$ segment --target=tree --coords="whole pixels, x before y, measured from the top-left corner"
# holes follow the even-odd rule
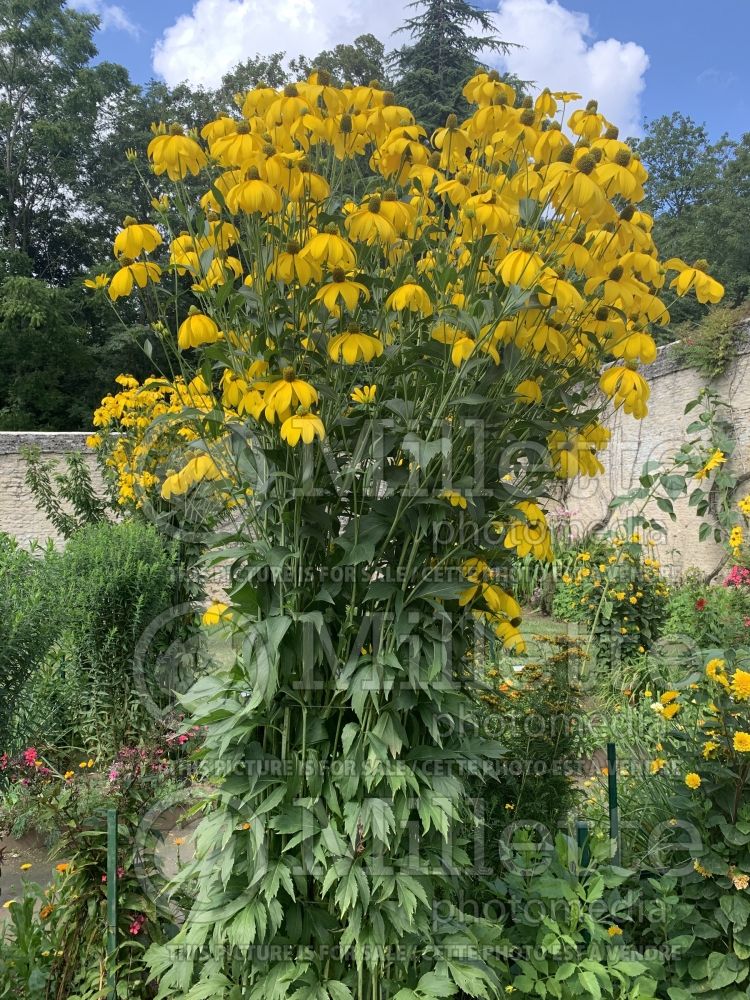
[[[0,283],[0,349],[3,359],[0,375],[0,430],[88,430],[91,426],[91,415],[104,394],[114,388],[114,376],[124,369],[142,379],[160,359],[148,360],[138,344],[135,329],[126,330],[113,316],[105,300],[91,296],[84,299],[79,284],[66,289],[53,287],[33,277],[9,277]]]
[[[68,9],[62,0],[0,0],[0,236],[7,269],[60,281],[85,266],[88,258],[88,238],[80,210],[81,189],[86,183],[92,136],[100,123],[103,101],[127,85],[127,70],[110,63],[90,65],[96,51],[92,38],[99,22],[95,16]]]
[[[649,171],[644,208],[654,215],[654,239],[665,257],[679,257],[691,262],[705,255],[708,247],[713,274],[727,287],[729,300],[736,301],[732,271],[724,265],[726,234],[717,224],[716,210],[717,200],[723,201],[724,176],[736,146],[725,136],[712,144],[705,126],[678,112],[647,122],[643,140],[630,140]],[[692,299],[675,302],[671,311],[673,323],[699,319],[707,310]],[[727,224],[732,228],[731,217]]]
[[[391,62],[397,78],[396,91],[399,103],[409,107],[419,121],[431,130],[443,125],[447,116],[452,113],[464,118],[469,107],[461,93],[462,87],[481,64],[480,53],[489,51],[504,52],[510,47],[493,34],[494,24],[490,13],[477,8],[466,0],[416,0],[408,5],[408,9],[420,12],[408,19],[398,31],[408,33],[413,42],[393,52]]]
[[[657,216],[678,217],[693,207],[703,205],[716,182],[717,177],[733,148],[733,143],[724,135],[715,145],[710,142],[706,126],[695,123],[690,117],[675,111],[670,117],[666,115],[645,124],[645,138],[630,141],[648,168],[649,177],[646,189],[648,209]]]
[[[351,44],[339,44],[330,50],[324,50],[311,60],[301,55],[291,62],[290,67],[294,76],[305,77],[314,69],[324,70],[330,73],[333,81],[337,84],[351,83],[357,85],[365,85],[376,79],[383,85],[388,85],[387,59],[384,44],[373,35],[368,33],[357,37]]]

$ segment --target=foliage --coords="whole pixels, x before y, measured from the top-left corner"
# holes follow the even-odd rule
[[[57,431],[84,430],[90,427],[91,412],[101,397],[101,390],[124,366],[141,374],[145,360],[135,341],[133,329],[126,341],[112,330],[111,311],[100,301],[84,300],[79,286],[68,289],[52,288],[45,282],[29,277],[8,277],[0,283],[0,340],[4,361],[0,375],[0,428],[6,430],[44,430]]]
[[[44,658],[56,635],[58,607],[48,603],[46,589],[43,583],[43,562],[23,549],[7,535],[0,535],[0,748],[6,749],[14,744],[16,737],[16,707],[25,683]]]
[[[50,588],[45,597],[50,606],[64,608],[63,625],[55,652],[56,686],[65,687],[65,707],[72,711],[63,726],[71,746],[98,746],[105,753],[130,738],[143,718],[142,696],[154,686],[152,674],[160,651],[159,643],[169,643],[169,629],[165,629],[138,657],[138,677],[134,673],[136,651],[146,629],[174,605],[175,569],[175,549],[150,526],[134,520],[116,524],[106,522],[81,528],[70,538],[64,551],[50,560]],[[178,616],[171,625],[177,630],[186,621]]]
[[[663,972],[676,997],[699,993],[719,997],[741,996],[747,976],[750,953],[750,906],[746,891],[750,883],[750,804],[746,793],[750,776],[750,676],[747,650],[706,650],[697,662],[702,668],[680,692],[666,693],[662,714],[688,696],[698,716],[695,725],[679,724],[683,712],[674,713],[659,746],[653,781],[665,786],[672,815],[679,818],[670,847],[667,877],[651,884],[656,894],[668,895],[678,904],[666,922],[653,924],[643,935],[656,943],[668,943],[677,936],[689,938]]]
[[[508,941],[511,957],[511,972],[506,990],[520,995],[547,996],[568,1000],[583,996],[649,999],[656,996],[655,962],[643,960],[624,940],[619,922],[626,903],[616,890],[627,885],[630,872],[612,866],[603,852],[594,853],[594,862],[587,865],[582,864],[578,846],[572,838],[559,835],[554,839],[546,837],[540,842],[527,830],[519,830],[506,852],[504,873],[488,885],[495,900],[507,900],[509,904]]]
[[[572,130],[603,141],[600,156],[580,151],[546,122],[564,99],[546,91],[537,107],[518,107],[511,85],[480,72],[464,88],[476,107],[465,125],[437,130],[431,150],[411,113],[378,87],[335,88],[318,73],[280,92],[260,87],[243,98],[243,118],[220,116],[193,138],[177,127],[157,128],[147,151],[154,173],[173,182],[168,200],[155,202],[153,222],[128,220],[115,240],[115,265],[94,284],[115,303],[135,291],[170,362],[164,385],[192,387],[179,414],[163,413],[152,424],[192,428],[182,467],[158,480],[162,498],[178,511],[188,502],[222,506],[224,523],[203,538],[207,559],[232,561],[228,600],[207,610],[205,623],[231,634],[237,657],[200,679],[184,699],[192,724],[206,728],[201,764],[213,793],[198,830],[196,857],[177,874],[171,892],[190,898],[186,919],[169,948],[153,947],[148,958],[161,996],[237,995],[262,998],[281,991],[372,1000],[401,990],[401,996],[491,995],[506,983],[510,965],[490,947],[502,942],[502,928],[466,913],[459,900],[473,877],[465,833],[476,821],[467,776],[485,771],[503,750],[480,731],[466,655],[492,639],[520,651],[520,607],[503,586],[515,552],[549,558],[549,528],[540,506],[556,479],[598,474],[608,437],[599,420],[609,398],[638,418],[647,412],[648,387],[634,359],[620,365],[623,341],[633,357],[652,354],[651,325],[667,316],[655,292],[662,277],[647,234],[649,222],[624,201],[641,197],[642,168],[619,140],[602,137],[606,120],[594,105],[570,117]],[[722,293],[706,273],[679,265],[681,292]],[[629,329],[606,305],[628,298]],[[278,960],[280,944],[305,951],[305,960]],[[434,921],[435,904],[446,905],[450,920]],[[611,355],[617,362],[601,377],[601,362]]]
[[[722,646],[736,648],[745,644],[750,637],[750,592],[747,587],[726,587],[710,586],[693,577],[689,577],[670,597],[667,608],[668,617],[664,629],[665,634],[683,639],[701,649]]]
[[[685,114],[675,113],[647,123],[644,138],[637,142],[636,148],[649,169],[649,178],[645,186],[648,206],[655,216],[654,235],[666,254],[693,260],[710,255],[710,262],[718,278],[727,288],[729,306],[737,306],[746,298],[750,287],[750,257],[744,235],[748,227],[750,208],[750,141],[746,135],[737,143],[723,136],[715,143],[710,140],[706,126],[697,124]],[[705,306],[683,300],[674,305],[673,317],[678,323],[699,320],[706,312]]]
[[[575,765],[583,748],[583,734],[579,726],[582,707],[578,682],[584,653],[576,641],[564,636],[548,637],[539,636],[540,659],[519,663],[508,658],[487,669],[479,698],[483,708],[482,730],[500,741],[505,749],[505,756],[496,766],[493,780],[479,786],[485,812],[488,858],[497,858],[501,831],[512,822],[534,822],[553,832],[565,827],[577,795],[574,787]]]
[[[616,536],[592,550],[579,551],[575,571],[563,576],[553,604],[554,613],[561,617],[570,616],[569,620],[584,622],[591,630],[599,658],[612,666],[643,653],[653,645],[664,623],[668,590],[666,581],[659,572],[660,564],[657,559],[645,554],[640,535],[635,533],[630,537]]]
[[[118,995],[138,1000],[154,995],[146,983],[144,952],[153,941],[162,941],[167,924],[154,899],[146,890],[148,880],[157,876],[155,852],[165,850],[164,839],[157,828],[144,828],[144,813],[153,806],[155,795],[168,796],[185,785],[186,773],[180,773],[185,741],[164,731],[162,744],[139,744],[121,748],[110,763],[103,766],[90,759],[63,774],[49,763],[43,750],[37,766],[29,762],[38,752],[32,747],[7,767],[15,780],[10,792],[15,825],[33,823],[58,835],[55,857],[60,858],[52,884],[45,887],[27,881],[23,898],[10,903],[10,922],[0,940],[0,996],[63,997],[73,1000],[99,1000],[106,983],[108,963],[106,957],[107,809],[118,810],[117,894],[118,898],[118,950],[115,964],[118,980]]]
[[[714,379],[724,374],[736,358],[738,347],[742,345],[746,334],[742,321],[747,318],[747,310],[717,307],[709,311],[700,321],[674,328],[673,332],[678,339],[671,352],[674,356],[709,379]]]
[[[26,465],[25,482],[33,497],[37,508],[42,511],[58,533],[66,539],[87,524],[99,523],[106,518],[108,505],[106,500],[98,496],[92,481],[90,468],[81,452],[72,452],[65,455],[66,471],[60,473],[54,460],[42,461],[39,448],[29,446],[21,453]]]
[[[96,50],[91,39],[99,21],[94,15],[74,10],[58,0],[6,1],[0,7],[0,49],[13,56],[0,62],[0,229],[3,245],[10,254],[28,257],[33,275],[59,281],[74,272],[90,250],[87,232],[76,214],[77,202],[87,186],[91,139],[106,114],[107,101],[118,94],[127,76],[123,68],[104,62],[92,66]]]
[[[509,46],[493,35],[494,23],[490,14],[466,0],[418,0],[407,5],[407,9],[415,12],[398,31],[409,33],[410,41],[390,56],[397,79],[396,91],[400,103],[410,108],[429,133],[445,123],[450,113],[462,118],[470,113],[468,104],[461,93],[463,87],[476,71],[484,67],[478,55],[491,51],[506,52]]]

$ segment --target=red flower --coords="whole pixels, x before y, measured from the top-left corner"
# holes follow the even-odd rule
[[[695,603],[695,609],[699,611],[703,611],[707,605],[707,600],[704,598],[698,598]]]

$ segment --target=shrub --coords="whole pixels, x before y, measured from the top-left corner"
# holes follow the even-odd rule
[[[22,739],[22,734],[18,732],[19,722],[20,695],[27,680],[40,665],[54,640],[59,624],[59,605],[49,602],[44,583],[44,570],[43,559],[34,557],[7,535],[0,535],[0,751],[12,748]]]
[[[108,751],[126,741],[136,727],[136,720],[144,718],[133,676],[134,652],[147,627],[174,604],[176,547],[165,541],[152,526],[133,520],[122,523],[106,523],[85,527],[74,534],[63,551],[52,562],[49,598],[64,609],[64,624],[56,651],[56,663],[52,677],[42,678],[45,688],[55,687],[64,689],[68,743],[75,746],[100,746]],[[150,645],[142,665],[144,683],[149,683],[160,646]],[[159,642],[169,642],[168,630],[159,633]],[[175,629],[186,623],[178,618]]]
[[[118,995],[137,1000],[154,997],[142,958],[148,945],[163,938],[169,923],[158,909],[156,894],[146,891],[147,880],[160,878],[154,852],[165,850],[160,830],[142,827],[143,816],[155,801],[181,797],[180,789],[188,781],[182,737],[164,731],[160,742],[123,747],[109,760],[80,762],[85,766],[61,773],[44,751],[30,748],[5,765],[11,784],[14,823],[56,833],[55,859],[58,863],[50,886],[27,882],[23,897],[9,903],[10,919],[0,940],[0,997],[76,997],[80,1000],[99,1000],[108,967],[105,929],[107,925],[107,809],[116,809],[118,821],[117,891],[118,899],[118,949],[114,964],[118,980]],[[0,809],[0,828],[8,821]],[[200,735],[191,730],[186,742]]]
[[[667,605],[667,619],[664,626],[664,634],[683,638],[701,649],[713,647],[735,647],[750,642],[750,588],[740,585],[710,586],[688,576],[687,582],[672,593]]]
[[[526,662],[521,671],[514,671],[509,659],[489,668],[479,697],[484,709],[483,729],[505,747],[505,756],[495,766],[493,780],[482,785],[490,855],[496,858],[499,834],[511,822],[537,822],[554,833],[566,820],[576,798],[574,780],[583,745],[583,734],[579,724],[582,710],[577,684],[583,652],[573,639],[560,637],[538,637],[542,658],[537,662]]]
[[[661,631],[666,616],[666,602],[669,591],[666,581],[659,572],[659,561],[645,554],[638,534],[627,538],[615,537],[579,553],[575,570],[562,576],[553,605],[555,615],[569,620],[583,622],[592,632],[598,658],[611,666],[643,654],[651,647]]]
[[[670,691],[661,714],[667,715],[670,705],[686,704],[670,717],[651,768],[655,772],[651,780],[662,786],[675,822],[664,877],[650,881],[651,894],[673,900],[679,908],[669,908],[669,921],[652,921],[642,935],[658,945],[673,943],[678,935],[682,946],[664,970],[671,998],[698,994],[736,998],[746,993],[750,947],[750,805],[747,794],[750,777],[750,657],[745,650],[706,651],[701,658],[701,672],[682,695]],[[688,724],[683,717],[689,712],[698,713],[694,724]]]

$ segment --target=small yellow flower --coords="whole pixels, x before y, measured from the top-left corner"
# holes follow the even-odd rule
[[[63,778],[67,781],[74,777],[74,772],[70,770],[69,770],[64,773]]]
[[[355,388],[350,395],[350,398],[356,403],[366,405],[374,403],[377,389],[377,385],[369,385],[367,386]]]
[[[653,775],[658,774],[665,766],[667,762],[664,758],[656,758],[651,762],[650,767],[650,773]]]
[[[10,907],[16,903],[16,899],[10,899],[6,901],[6,902],[2,904],[2,908],[6,909],[10,909]]]
[[[440,498],[448,501],[452,507],[457,507],[463,509],[467,509],[467,500],[460,492],[452,490],[444,490],[439,494]]]
[[[84,279],[83,283],[84,287],[94,290],[104,289],[109,284],[110,278],[105,274],[97,274],[94,279]]]
[[[20,870],[23,871],[27,871],[31,869],[33,864],[29,863],[24,863],[20,865]]]
[[[701,783],[701,779],[699,775],[695,772],[691,772],[685,775],[685,783],[689,789],[696,789],[700,787]]]
[[[621,928],[615,925],[610,925],[607,932],[610,937],[620,936],[624,933]]]
[[[735,700],[742,701],[750,699],[750,672],[738,669],[734,673],[731,684],[731,690]]]
[[[750,753],[750,733],[739,731],[734,734],[733,745],[735,751],[743,753]]]

